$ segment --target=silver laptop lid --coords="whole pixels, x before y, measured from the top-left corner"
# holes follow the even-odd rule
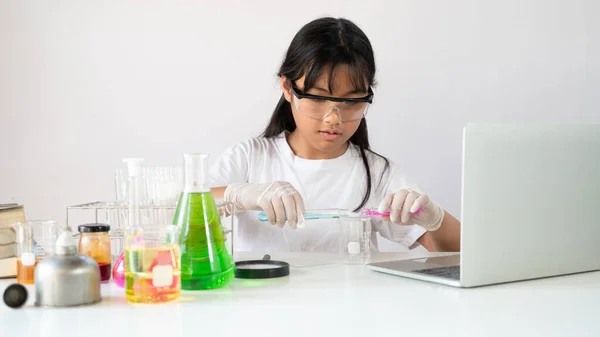
[[[465,127],[463,145],[463,176],[461,222],[461,283],[465,286],[479,285],[565,274],[600,269],[600,125],[494,125],[470,124]]]

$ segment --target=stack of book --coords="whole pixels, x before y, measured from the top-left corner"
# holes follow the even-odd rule
[[[0,204],[0,278],[9,278],[16,277],[17,262],[16,259],[17,249],[16,238],[16,234],[13,228],[13,224],[17,222],[21,222],[25,221],[25,213],[22,205],[14,204]]]

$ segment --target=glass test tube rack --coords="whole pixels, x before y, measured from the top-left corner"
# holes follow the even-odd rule
[[[94,223],[102,223],[110,225],[109,236],[111,240],[111,256],[113,264],[124,249],[124,235],[128,220],[128,204],[123,202],[113,201],[96,201],[83,204],[68,206],[66,212],[66,226],[71,229],[77,239],[79,235],[77,228],[79,224]],[[139,205],[141,224],[172,224],[177,205]],[[229,251],[233,255],[233,238],[234,222],[235,216],[225,216],[227,208],[228,214],[235,214],[232,203],[220,200],[216,200],[216,205],[221,215],[223,230]]]

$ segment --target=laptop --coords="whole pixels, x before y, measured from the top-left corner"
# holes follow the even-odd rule
[[[366,266],[375,271],[425,281],[466,288],[600,270],[600,124],[585,125],[495,124],[468,124],[463,131],[461,214],[461,236],[460,253],[431,258],[371,263]]]

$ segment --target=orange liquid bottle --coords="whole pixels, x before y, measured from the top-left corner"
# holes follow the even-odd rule
[[[35,267],[39,261],[35,257],[34,253],[23,253],[20,258],[17,259],[17,282],[23,284],[34,284],[34,275]]]

